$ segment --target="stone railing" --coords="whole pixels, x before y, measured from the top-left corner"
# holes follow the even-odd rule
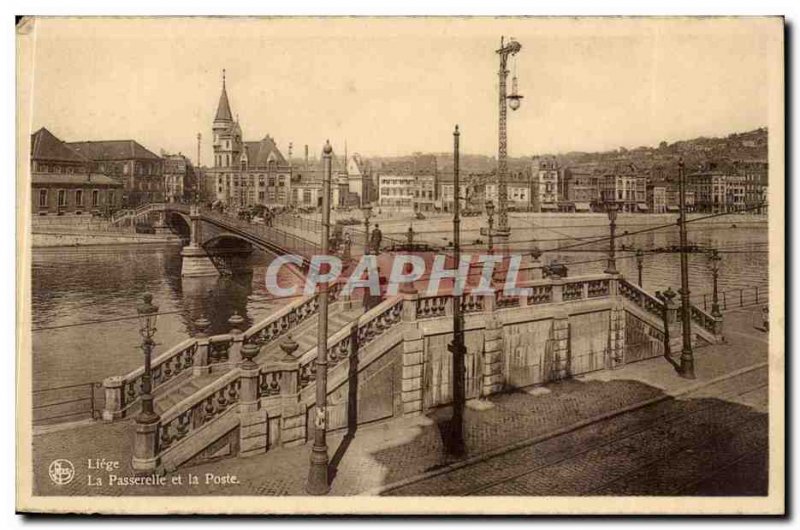
[[[721,330],[721,320],[714,317],[711,314],[707,313],[697,306],[692,305],[690,306],[691,314],[691,320],[696,324],[710,333],[716,335],[720,334]]]
[[[547,304],[553,302],[553,287],[550,283],[546,285],[531,285],[531,292],[527,298],[527,304],[530,305]]]
[[[200,212],[203,219],[231,231],[237,231],[252,238],[261,240],[283,249],[303,255],[307,257],[319,253],[320,249],[319,243],[298,236],[270,226],[255,224],[203,208]]]
[[[629,300],[647,312],[652,314],[660,319],[663,319],[664,313],[664,305],[659,299],[643,290],[639,287],[624,279],[620,279],[618,284],[619,294],[624,298]]]
[[[200,428],[231,408],[239,402],[239,395],[241,386],[239,370],[234,370],[178,403],[163,413],[159,422],[157,437],[156,453],[162,453],[194,431]]]
[[[168,383],[195,372],[205,373],[213,366],[224,365],[238,361],[239,355],[235,355],[235,349],[240,349],[243,343],[255,341],[260,347],[279,338],[316,314],[318,309],[316,295],[311,295],[302,298],[255,324],[238,336],[231,333],[205,337],[189,338],[154,358],[151,365],[153,374],[152,385],[153,392]],[[104,381],[106,404],[103,413],[104,419],[111,420],[123,417],[128,409],[139,400],[141,392],[141,384],[144,368],[142,366],[125,375],[109,377]],[[342,287],[338,284],[331,284],[329,292],[333,301],[338,300]]]
[[[197,361],[198,343],[195,338],[187,339],[154,358],[151,364],[152,374],[152,386],[153,390],[171,381],[175,381],[180,377],[191,372]],[[142,366],[123,376],[113,376],[104,380],[103,384],[105,389],[106,401],[103,413],[104,419],[111,420],[123,416],[126,410],[140,399],[142,378],[145,368]]]
[[[431,297],[420,297],[416,306],[416,318],[420,319],[435,318],[445,316],[451,313],[451,308],[449,307],[452,302],[452,297],[448,294],[444,294]]]
[[[349,358],[351,353],[364,347],[402,321],[403,296],[396,296],[386,300],[363,315],[351,326],[346,326],[328,339],[327,348],[328,371],[333,369],[344,360]],[[299,361],[299,378],[300,388],[305,388],[315,380],[315,362],[317,355],[316,347],[303,354]]]
[[[302,323],[318,314],[318,299],[316,295],[307,295],[292,303],[273,314],[267,319],[250,327],[244,334],[245,343],[254,343],[261,346],[281,337]],[[342,289],[342,283],[331,283],[328,288],[329,302],[339,301]]]

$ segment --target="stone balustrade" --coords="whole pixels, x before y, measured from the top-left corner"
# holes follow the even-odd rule
[[[403,307],[403,296],[395,296],[381,303],[360,317],[353,325],[345,327],[334,334],[328,339],[327,348],[328,371],[334,369],[343,361],[350,357],[351,352],[364,347],[391,328],[402,321]],[[305,388],[316,380],[316,371],[315,362],[317,355],[316,347],[302,355],[299,361],[299,378],[300,388]]]
[[[208,373],[213,366],[220,366],[238,362],[243,343],[252,341],[262,346],[283,336],[317,313],[318,307],[316,295],[310,295],[293,302],[280,311],[255,324],[238,336],[231,334],[222,334],[209,337],[189,338],[154,358],[151,364],[153,376],[152,385],[153,391],[161,390],[172,382],[176,382],[180,379]],[[110,421],[124,417],[132,406],[138,402],[141,392],[141,381],[144,370],[142,366],[125,375],[109,377],[103,382],[106,397],[104,410],[102,416],[105,420]],[[332,284],[329,291],[332,299],[337,301],[342,288],[339,284]]]

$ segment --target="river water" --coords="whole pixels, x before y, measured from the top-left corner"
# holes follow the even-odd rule
[[[202,314],[211,321],[210,334],[229,332],[228,318],[236,311],[245,318],[245,328],[289,302],[270,298],[264,286],[264,275],[271,256],[255,251],[251,257],[253,273],[232,277],[183,279],[180,275],[181,259],[179,246],[154,246],[150,245],[37,249],[33,251],[32,291],[33,311],[33,389],[101,380],[110,375],[123,374],[141,365],[143,361],[136,318],[136,308],[145,292],[151,292],[162,314],[158,321],[156,356],[193,333],[192,322]],[[691,226],[690,244],[721,249],[720,290],[766,284],[768,263],[766,223],[733,227],[727,224]],[[644,287],[650,292],[670,286],[677,291],[679,285],[679,255],[672,253],[646,255],[644,265]],[[543,250],[552,250],[576,243],[575,237],[601,236],[607,233],[607,225],[599,221],[588,226],[530,227]],[[545,264],[554,258],[569,265],[569,276],[603,271],[605,254],[596,250],[603,244],[544,254]],[[693,296],[711,292],[711,278],[706,254],[690,255],[690,286]],[[648,249],[678,244],[677,229],[666,229],[625,238],[625,245]],[[635,281],[636,265],[629,252],[619,251],[618,269],[627,277]],[[642,228],[622,221],[619,233]],[[525,240],[525,227],[517,224],[513,229]],[[465,238],[466,245],[475,239]]]

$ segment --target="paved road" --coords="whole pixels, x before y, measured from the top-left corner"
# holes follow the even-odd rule
[[[720,382],[680,399],[671,399],[596,424],[441,475],[384,493],[390,495],[764,495],[767,491],[768,420],[767,415],[767,369],[763,368]]]

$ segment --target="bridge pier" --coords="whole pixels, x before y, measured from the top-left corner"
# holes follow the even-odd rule
[[[201,240],[201,217],[199,209],[196,205],[192,205],[190,209],[190,240],[189,244],[181,250],[182,264],[181,277],[187,277],[218,276],[220,273],[209,256],[207,251],[200,245]]]
[[[156,222],[154,223],[153,227],[155,234],[160,235],[168,235],[173,233],[172,230],[166,222],[164,212],[160,210],[157,214]]]
[[[196,277],[219,276],[220,274],[218,270],[212,261],[207,251],[201,247],[190,244],[182,249],[181,253],[182,259],[182,264],[181,277]]]

